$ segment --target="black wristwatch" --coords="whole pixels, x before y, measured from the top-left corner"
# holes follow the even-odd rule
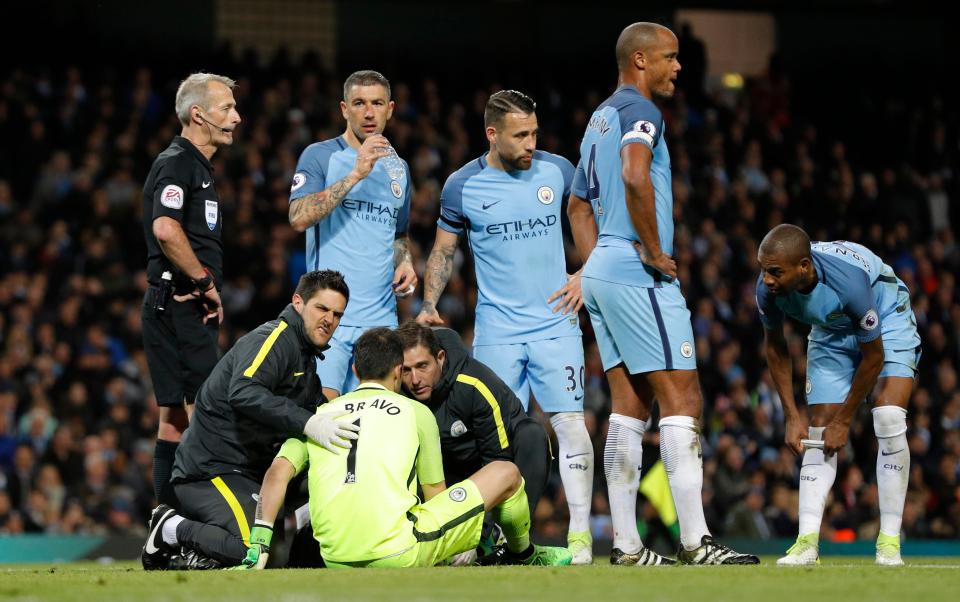
[[[200,292],[206,292],[214,287],[214,281],[212,276],[208,269],[204,268],[205,275],[199,279],[193,280],[194,284]]]

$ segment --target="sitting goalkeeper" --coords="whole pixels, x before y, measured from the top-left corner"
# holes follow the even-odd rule
[[[329,568],[434,566],[453,556],[478,546],[484,512],[492,510],[506,537],[509,553],[517,564],[559,565],[571,562],[565,548],[533,546],[529,538],[530,516],[522,477],[514,464],[506,461],[494,461],[450,488],[445,487],[437,423],[428,407],[399,394],[403,349],[397,334],[383,327],[366,331],[355,343],[354,370],[361,384],[355,391],[333,400],[324,411],[338,410],[362,430],[348,453],[334,453],[309,441],[288,439],[265,475],[244,568],[264,568],[275,522],[289,482],[307,466],[311,521],[314,536],[320,543],[322,557]],[[427,501],[421,503],[416,494],[418,480]]]

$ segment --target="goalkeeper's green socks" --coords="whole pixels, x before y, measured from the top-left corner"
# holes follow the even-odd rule
[[[521,484],[517,491],[509,498],[493,509],[493,516],[496,523],[500,525],[507,543],[507,547],[510,552],[517,554],[527,551],[530,547],[530,538],[529,534],[531,521],[527,496],[525,492],[525,483],[521,478]]]

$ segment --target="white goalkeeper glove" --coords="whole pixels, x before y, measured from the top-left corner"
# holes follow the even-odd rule
[[[313,415],[307,422],[302,433],[325,449],[335,454],[340,454],[339,448],[347,449],[351,448],[351,440],[358,440],[359,425],[345,420],[338,420],[347,413],[335,415],[328,413],[320,413]]]

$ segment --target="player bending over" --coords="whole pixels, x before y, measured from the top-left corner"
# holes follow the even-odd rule
[[[881,522],[876,547],[876,564],[901,566],[900,529],[911,459],[906,437],[907,404],[913,389],[920,355],[920,341],[907,287],[882,260],[862,245],[843,241],[812,243],[802,228],[784,223],[768,232],[757,253],[762,272],[757,284],[757,304],[766,333],[765,354],[786,414],[786,443],[795,454],[803,454],[800,483],[798,540],[777,563],[781,565],[806,565],[819,563],[818,540],[825,501],[837,475],[837,452],[847,444],[849,427],[861,402],[880,384],[872,416],[879,447],[876,466]],[[812,326],[808,340],[806,394],[811,422],[799,412],[793,395],[792,366],[783,332],[784,315]],[[804,436],[821,443],[802,445]]]

